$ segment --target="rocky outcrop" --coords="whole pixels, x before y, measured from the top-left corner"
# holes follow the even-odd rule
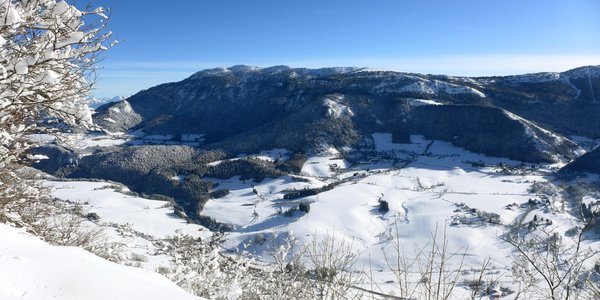
[[[111,132],[121,132],[126,131],[141,123],[143,119],[142,116],[135,112],[127,101],[123,100],[117,102],[105,104],[97,108],[93,116],[93,120],[95,124]]]

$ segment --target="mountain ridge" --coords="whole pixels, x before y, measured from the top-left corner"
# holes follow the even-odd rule
[[[469,113],[497,113],[477,107],[496,107],[518,116],[527,123],[514,118],[498,118],[498,122],[519,122],[522,130],[508,139],[518,143],[545,145],[546,149],[537,153],[519,154],[523,147],[516,145],[506,152],[489,151],[484,149],[494,149],[492,140],[486,140],[484,131],[471,137],[472,142],[463,142],[461,147],[489,155],[497,155],[530,162],[547,162],[573,159],[577,146],[560,137],[568,146],[549,143],[550,137],[575,134],[595,138],[600,136],[600,122],[594,115],[600,112],[600,106],[593,97],[600,86],[600,66],[589,66],[558,73],[540,73],[495,77],[460,77],[441,75],[430,75],[350,67],[311,69],[277,66],[266,68],[238,65],[233,67],[202,70],[179,82],[167,83],[139,92],[119,104],[110,104],[99,109],[94,117],[97,122],[109,130],[123,131],[133,129],[140,129],[149,134],[206,134],[205,147],[234,152],[254,151],[272,148],[289,148],[294,151],[309,151],[327,143],[335,147],[360,147],[361,139],[375,132],[405,131],[416,134],[424,134],[422,121],[432,117],[421,113],[417,119],[412,117],[415,111],[433,111],[447,108],[424,109],[411,106],[411,99],[421,100],[421,104],[433,101],[438,104],[460,106]],[[323,103],[329,97],[337,97],[348,110],[353,112],[352,116],[333,117],[327,112],[332,109]],[[121,109],[128,106],[132,109],[121,117],[111,107]],[[531,123],[545,131],[531,136]],[[453,120],[448,119],[442,129],[453,127]],[[441,134],[444,140],[453,142],[453,136]],[[120,126],[107,125],[112,121]],[[476,120],[487,116],[475,116]]]

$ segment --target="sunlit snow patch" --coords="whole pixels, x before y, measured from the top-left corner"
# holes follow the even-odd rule
[[[343,104],[339,102],[345,98],[341,95],[332,95],[327,97],[323,101],[323,105],[327,107],[327,116],[329,117],[338,118],[347,116],[350,117],[354,115],[350,108]]]

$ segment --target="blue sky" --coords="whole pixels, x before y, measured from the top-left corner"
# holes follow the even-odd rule
[[[149,0],[95,0],[95,4],[113,8],[109,28],[121,43],[106,53],[99,73],[100,81],[95,92],[98,97],[121,95],[127,96],[160,83],[182,80],[200,69],[239,64],[262,66],[289,65],[297,67],[364,66],[411,72],[459,75],[497,75],[544,71],[561,71],[581,65],[600,65],[600,0],[457,0],[451,1],[343,0],[173,0],[169,1]]]

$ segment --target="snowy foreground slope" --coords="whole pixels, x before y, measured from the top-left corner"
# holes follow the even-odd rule
[[[71,247],[62,247],[52,246],[27,233],[22,230],[0,224],[0,264],[3,268],[0,272],[0,299],[4,300],[15,299],[71,299],[75,300],[86,299],[143,299],[147,300],[178,299],[200,299],[187,293],[167,279],[153,272],[121,265],[100,258],[82,249]]]

